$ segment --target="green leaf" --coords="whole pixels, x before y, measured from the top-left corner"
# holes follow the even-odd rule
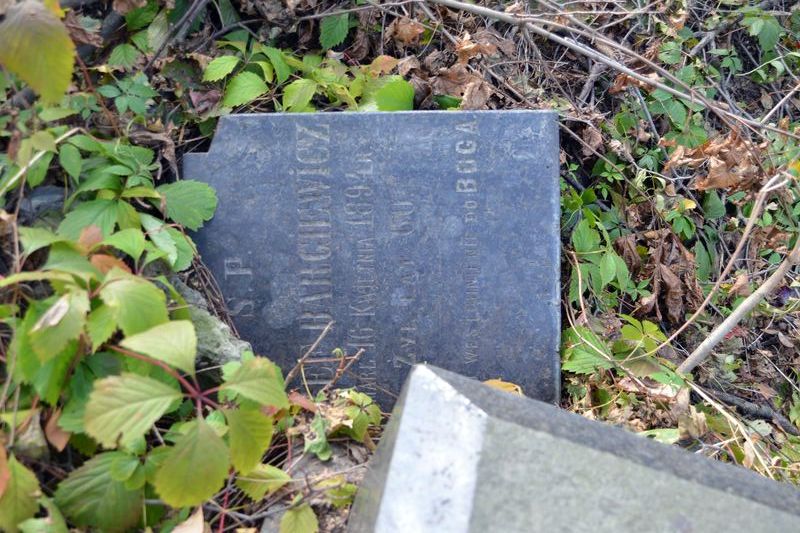
[[[575,326],[565,331],[562,350],[563,356],[562,369],[566,371],[581,374],[591,374],[600,369],[609,369],[613,367],[612,356],[604,342],[591,330],[582,326]]]
[[[211,219],[217,206],[217,198],[215,190],[206,183],[192,180],[183,180],[161,186],[156,189],[165,199],[167,216],[176,222],[194,231],[198,230],[204,222]]]
[[[291,481],[291,477],[287,473],[280,469],[271,465],[261,464],[245,475],[241,475],[237,477],[236,484],[248,497],[257,502],[264,498],[265,495],[273,493]]]
[[[67,173],[71,177],[77,181],[79,179],[82,166],[82,159],[79,150],[74,146],[70,144],[63,144],[59,150],[59,162],[61,166]]]
[[[197,339],[194,326],[191,321],[183,320],[167,322],[126,338],[120,344],[126,348],[164,362],[189,374],[194,374],[197,345]]]
[[[141,54],[133,45],[126,43],[117,46],[113,49],[108,59],[108,66],[117,66],[125,68],[132,68]]]
[[[282,102],[283,111],[288,112],[303,112],[309,110],[309,105],[317,89],[317,85],[315,81],[307,78],[302,78],[292,82],[285,87]]]
[[[325,419],[318,412],[311,423],[311,427],[312,431],[310,435],[305,435],[304,452],[313,453],[322,461],[326,461],[330,459],[332,455],[332,450],[327,439],[327,424]]]
[[[27,184],[32,187],[34,187],[42,183],[52,160],[54,153],[48,152],[29,169],[27,173]]]
[[[54,13],[49,10],[43,3],[35,0],[26,0],[22,2],[9,4],[4,21],[0,25],[0,63],[27,83],[46,101],[55,103],[61,100],[71,81],[75,52],[75,47],[66,28]]]
[[[86,315],[89,310],[89,299],[86,291],[71,291],[58,298],[38,320],[29,332],[31,346],[41,361],[46,361],[56,356],[64,349],[68,342],[79,337],[83,330],[86,320]]]
[[[39,249],[49,246],[54,243],[64,241],[63,237],[59,236],[47,229],[35,227],[19,227],[19,232],[25,254],[29,255]]]
[[[268,88],[264,80],[260,76],[244,70],[235,76],[228,82],[222,102],[223,106],[228,107],[234,107],[246,104],[256,99],[268,91]]]
[[[167,226],[165,230],[175,245],[176,252],[175,259],[171,266],[175,272],[180,272],[190,267],[195,254],[196,247],[190,237],[171,226]]]
[[[247,474],[254,470],[260,463],[263,455],[269,447],[272,439],[273,429],[273,422],[271,418],[264,414],[260,410],[239,408],[240,409],[223,409],[228,424],[232,464],[240,474]]]
[[[19,523],[34,516],[39,507],[37,500],[40,494],[38,482],[34,474],[15,458],[12,453],[4,466],[5,450],[0,450],[0,474],[9,475],[5,489],[0,497],[0,530],[10,533],[15,533]]]
[[[67,214],[59,226],[57,232],[58,234],[74,240],[78,239],[82,230],[90,225],[94,225],[101,229],[103,235],[107,236],[111,234],[116,224],[117,216],[117,200],[98,199],[81,203]]]
[[[142,489],[128,489],[123,482],[115,481],[110,474],[113,462],[128,455],[121,452],[105,452],[94,457],[72,472],[59,484],[54,496],[56,505],[77,526],[96,528],[100,531],[116,532],[128,530],[137,526],[142,526],[140,522],[144,495]]]
[[[320,25],[320,43],[323,49],[328,50],[342,43],[346,39],[349,29],[349,13],[342,13],[342,14],[324,17]]]
[[[111,337],[117,329],[117,325],[114,316],[113,309],[107,305],[101,305],[89,313],[86,326],[90,338],[92,343],[92,351],[95,351]]]
[[[274,68],[277,81],[282,84],[288,79],[292,72],[292,70],[285,61],[283,54],[279,49],[271,47],[262,46],[261,49],[265,55],[269,58],[270,62]]]
[[[120,328],[127,337],[168,321],[165,293],[150,282],[114,267],[106,276],[100,295],[104,303],[113,309],[116,321]]]
[[[703,217],[709,220],[715,220],[723,217],[726,213],[726,208],[716,191],[710,190],[705,193],[703,204]]]
[[[616,263],[615,259],[616,255],[612,252],[605,252],[601,258],[599,266],[602,283],[605,286],[612,281],[613,281],[616,275]]]
[[[576,252],[580,254],[590,253],[598,249],[600,242],[600,237],[598,232],[591,227],[590,222],[586,219],[582,219],[575,228],[572,235],[572,242]]]
[[[261,404],[281,408],[289,408],[288,400],[284,388],[283,380],[277,367],[271,362],[264,358],[257,357],[243,363],[232,374],[221,387],[222,390],[228,390]]]
[[[225,77],[231,73],[240,62],[238,57],[231,55],[217,57],[209,63],[204,72],[202,81],[207,82],[217,81]]]
[[[33,134],[30,138],[31,145],[37,150],[51,152],[56,152],[55,139],[52,134],[45,130],[41,130]]]
[[[414,99],[414,88],[410,83],[399,77],[386,83],[375,93],[375,100],[380,111],[391,111],[412,110]]]
[[[20,531],[23,533],[68,533],[69,530],[61,513],[52,500],[44,496],[39,499],[39,504],[47,510],[47,517],[41,518],[31,518],[19,524]]]
[[[168,410],[174,402],[182,397],[180,392],[172,387],[154,379],[130,373],[125,373],[118,376],[111,376],[94,382],[93,389],[86,407],[85,422],[86,432],[106,448],[113,448],[117,446],[117,441],[120,436],[123,443],[129,443],[145,434]]]
[[[279,533],[317,533],[319,529],[318,520],[313,510],[309,504],[305,503],[287,510],[281,519],[279,529]]]
[[[110,246],[122,251],[131,257],[134,261],[138,261],[144,251],[145,239],[141,230],[137,229],[129,228],[117,232],[102,241],[102,245]]]
[[[172,266],[178,261],[178,253],[177,246],[168,229],[168,226],[162,221],[148,214],[142,213],[140,215],[141,224],[145,229],[150,240],[155,244],[157,248],[165,253],[168,263]]]
[[[214,495],[224,484],[227,477],[230,462],[228,448],[208,423],[201,419],[196,419],[184,425],[184,432],[177,439],[174,445],[167,454],[155,475],[154,486],[162,500],[173,507],[181,507],[199,505]]]

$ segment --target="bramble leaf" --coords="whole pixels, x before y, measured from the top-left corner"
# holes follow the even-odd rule
[[[305,503],[296,507],[288,509],[281,519],[279,529],[280,533],[317,533],[319,529],[318,520],[313,510],[309,504]]]
[[[342,43],[346,39],[349,29],[349,13],[342,13],[342,14],[324,17],[320,25],[320,43],[323,49],[328,50]]]
[[[121,437],[123,444],[143,436],[168,410],[173,403],[181,398],[181,392],[168,385],[154,379],[130,373],[125,373],[118,376],[112,376],[95,381],[85,412],[85,428],[87,433],[106,448],[113,448],[117,446],[117,441]]]
[[[190,374],[194,374],[195,368],[195,359],[197,347],[197,340],[194,326],[191,321],[185,320],[167,322],[126,338],[121,342],[121,346],[164,362]]]
[[[176,222],[194,231],[198,230],[204,222],[211,219],[217,206],[217,196],[213,188],[202,182],[190,180],[183,180],[158,187],[157,191],[164,197],[167,216]]]
[[[223,440],[219,437],[208,423],[201,419],[196,419],[184,425],[185,432],[181,434],[165,456],[155,475],[154,486],[161,499],[173,507],[181,507],[199,505],[211,497],[223,486],[228,474],[229,461],[229,451]]]
[[[260,464],[256,468],[245,475],[241,475],[237,477],[236,484],[246,495],[256,502],[261,500],[266,494],[275,492],[286,484],[291,481],[291,477],[287,473],[280,469],[271,465],[265,464]]]
[[[68,88],[71,81],[75,54],[75,47],[66,28],[54,13],[47,9],[43,3],[35,0],[27,0],[17,3],[11,3],[7,9],[5,19],[0,25],[0,63],[24,80],[47,102],[59,102]]]
[[[259,76],[251,72],[243,71],[235,76],[228,82],[222,104],[227,107],[234,107],[246,104],[256,99],[268,91],[268,88],[264,80]]]
[[[263,455],[269,447],[273,432],[273,423],[272,419],[257,409],[223,409],[228,424],[232,464],[240,474],[248,474],[260,464]]]
[[[121,458],[128,457],[125,453],[116,451],[99,454],[71,473],[59,484],[54,496],[56,505],[75,525],[96,528],[102,531],[124,531],[139,525],[143,503],[143,492],[141,488],[129,490],[122,481],[115,481],[111,475],[112,464]]]
[[[283,380],[277,367],[271,362],[264,358],[257,357],[242,363],[240,367],[236,369],[221,387],[221,390],[228,390],[264,405],[273,406],[279,408],[289,408],[288,400],[284,388]]]
[[[38,510],[39,506],[36,500],[40,494],[38,482],[34,474],[15,458],[13,454],[6,460],[6,452],[3,448],[0,452],[0,478],[7,478],[5,489],[0,497],[0,530],[12,533],[18,531],[17,527],[19,523],[34,516]]]
[[[118,268],[114,268],[106,276],[100,295],[104,303],[112,308],[117,324],[126,336],[130,336],[167,321],[166,296],[159,288],[144,279],[137,277]]]
[[[220,80],[230,74],[241,61],[238,57],[231,55],[217,57],[209,63],[203,74],[202,82],[212,82]]]

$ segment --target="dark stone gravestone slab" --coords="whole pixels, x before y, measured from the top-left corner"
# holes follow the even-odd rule
[[[354,369],[356,379],[344,380],[341,385],[356,385],[389,407],[413,364],[427,361],[478,379],[500,378],[519,383],[528,395],[554,402],[559,396],[559,247],[558,138],[555,112],[513,111],[509,112],[426,112],[233,115],[222,117],[209,154],[186,154],[183,177],[207,182],[216,188],[220,203],[214,219],[196,236],[200,252],[218,281],[240,334],[259,352],[289,370],[331,320],[336,324],[314,355],[329,362],[309,364],[304,376],[312,386],[328,382],[338,365],[330,360],[332,348],[341,347],[350,355],[363,348],[366,352]]]
[[[727,531],[800,531],[800,492],[796,487],[780,484],[743,469],[692,454],[558,409],[552,405],[502,392],[456,374],[420,364],[411,373],[357,495],[347,528],[351,533],[395,533],[418,532],[457,533],[583,531],[620,533],[633,531],[695,533]]]

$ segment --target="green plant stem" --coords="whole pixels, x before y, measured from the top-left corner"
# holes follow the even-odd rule
[[[16,185],[31,167],[43,157],[48,151],[44,150],[36,153],[6,184],[0,191],[0,199],[4,196],[6,192]],[[54,140],[56,145],[78,132],[83,128],[73,128]]]

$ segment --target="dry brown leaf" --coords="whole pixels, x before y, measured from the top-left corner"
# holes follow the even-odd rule
[[[699,439],[708,433],[708,428],[705,413],[697,411],[694,406],[690,406],[687,413],[678,417],[678,427],[681,439]]]
[[[636,87],[648,91],[648,92],[654,90],[654,86],[651,84],[638,79],[623,73],[620,73],[615,79],[612,85],[608,90],[609,94],[617,94],[623,92],[629,87]],[[643,76],[656,82],[661,78],[655,73],[650,73]]]
[[[493,388],[509,393],[520,396],[524,396],[524,394],[521,387],[514,383],[505,381],[498,379],[490,379],[482,382],[492,388]]]
[[[58,421],[62,412],[58,409],[52,412],[45,426],[45,436],[50,444],[59,452],[64,451],[72,434],[64,430],[58,425]]]
[[[456,63],[453,67],[441,69],[438,74],[432,79],[431,84],[434,94],[449,95],[462,99],[461,109],[484,109],[491,94],[491,88],[482,78],[469,72],[463,63]]]
[[[310,412],[314,413],[317,411],[317,407],[315,403],[306,396],[301,394],[296,391],[291,391],[288,395],[288,399],[291,404],[296,405]]]
[[[103,44],[103,37],[98,33],[87,30],[80,22],[75,12],[70,10],[66,12],[63,22],[67,29],[72,40],[77,44],[86,44],[95,47],[101,47]]]
[[[118,13],[123,15],[135,9],[145,7],[147,4],[147,0],[114,0],[112,6],[114,11]]]
[[[747,296],[752,293],[749,284],[749,279],[748,274],[744,273],[737,276],[732,286],[728,291],[729,295],[743,296]]]
[[[481,55],[493,55],[497,53],[497,46],[489,41],[488,39],[475,41],[468,32],[464,36],[455,43],[455,49],[459,63],[465,63],[474,57]]]
[[[671,386],[650,381],[640,380],[641,384],[629,377],[624,377],[616,383],[620,390],[627,392],[643,394],[654,400],[666,403],[671,403],[675,402],[678,396],[678,390]]]
[[[398,64],[399,60],[393,57],[386,55],[382,55],[375,58],[369,66],[369,72],[374,75],[380,75],[387,74],[393,70]]]
[[[83,249],[88,250],[103,241],[103,235],[101,229],[95,225],[91,225],[84,228],[81,232],[78,241],[79,244]]]
[[[602,147],[603,143],[602,135],[598,129],[592,125],[588,125],[582,129],[582,138],[585,144],[581,145],[581,154],[585,157],[590,157]]]
[[[127,264],[118,258],[107,254],[94,254],[90,259],[90,263],[102,273],[105,274],[115,267],[123,270],[131,274],[131,271]]]
[[[415,20],[405,17],[394,19],[387,29],[387,36],[393,38],[398,46],[402,48],[409,46],[416,45],[419,41],[420,36],[424,33],[424,26]]]
[[[419,59],[415,56],[407,56],[399,60],[397,67],[398,67],[398,74],[405,77],[412,71],[420,69],[420,64]]]

